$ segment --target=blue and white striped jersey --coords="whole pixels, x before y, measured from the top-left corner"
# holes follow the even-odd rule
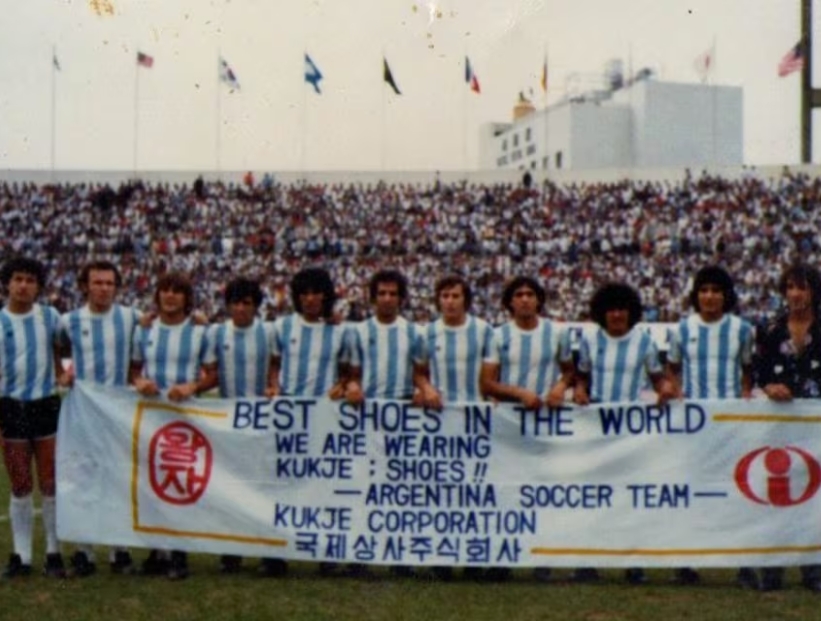
[[[325,396],[339,379],[338,364],[347,362],[347,355],[345,351],[345,327],[322,322],[316,323],[305,322],[299,314],[295,313],[278,319],[274,325],[274,338],[273,355],[280,359],[279,381],[281,394],[312,397]]]
[[[423,333],[419,326],[399,316],[392,324],[381,323],[374,316],[367,320],[348,326],[347,345],[352,367],[361,369],[363,392],[366,398],[393,399],[410,399],[413,394],[413,371],[414,363],[423,363]]]
[[[208,351],[206,355],[206,363],[216,363],[218,369],[220,397],[238,397],[263,396],[267,387],[271,360],[273,353],[273,324],[264,322],[257,318],[250,326],[239,328],[230,320],[210,327],[208,337]]]
[[[501,383],[527,389],[541,396],[545,396],[560,375],[559,360],[560,346],[564,330],[557,324],[547,319],[539,317],[537,326],[531,330],[522,330],[513,320],[500,326],[495,330],[495,343],[500,369],[499,379]]]
[[[661,374],[663,370],[659,357],[658,349],[649,333],[645,330],[635,327],[622,337],[611,337],[601,326],[583,334],[580,345],[578,365],[579,372],[590,376],[589,397],[594,402],[633,401],[638,399],[643,388],[648,385],[650,376]]]
[[[61,319],[61,329],[70,341],[72,357],[76,379],[112,386],[127,386],[129,377],[129,369],[131,362],[134,333],[139,320],[139,313],[135,309],[115,304],[106,313],[93,313],[87,305],[63,315]]]
[[[59,339],[60,315],[53,307],[35,303],[29,313],[21,314],[10,313],[6,307],[0,311],[0,395],[24,401],[31,401],[53,395],[56,391],[56,371],[54,355],[54,348]]]
[[[498,364],[498,356],[494,345],[495,339],[492,327],[483,320],[472,315],[468,315],[464,324],[458,327],[448,327],[441,318],[429,324],[426,329],[425,338],[424,356],[429,365],[431,383],[441,394],[443,401],[482,401],[480,385],[481,366],[483,362]]]
[[[697,313],[679,322],[669,335],[668,360],[674,364],[680,364],[682,368],[682,391],[685,398],[739,398],[741,394],[742,366],[751,365],[754,345],[753,326],[736,315],[725,314],[718,322],[705,323]]]
[[[206,327],[194,324],[189,317],[184,322],[174,325],[167,325],[156,319],[149,328],[138,326],[135,336],[135,345],[132,357],[133,361],[143,363],[143,375],[154,381],[161,390],[166,390],[175,385],[198,381],[201,367],[205,363],[207,346]]]

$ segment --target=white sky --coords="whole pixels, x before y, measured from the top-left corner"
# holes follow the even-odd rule
[[[52,45],[63,69],[54,75],[55,165],[58,169],[133,170],[135,133],[137,127],[137,168],[143,170],[177,169],[216,170],[218,101],[222,125],[219,159],[222,170],[452,170],[476,168],[478,127],[485,121],[508,121],[520,90],[534,89],[536,106],[544,105],[539,83],[545,50],[549,58],[549,104],[563,97],[567,75],[599,76],[608,58],[623,57],[625,68],[653,67],[666,81],[695,82],[694,60],[716,41],[716,64],[710,82],[744,87],[745,162],[753,164],[796,163],[800,157],[800,74],[778,79],[775,66],[800,37],[800,0],[436,0],[433,20],[426,0],[109,0],[114,15],[97,15],[93,0],[0,0],[0,169],[47,169],[51,166]],[[305,50],[324,73],[319,97],[303,79]],[[242,86],[237,93],[217,81],[218,52],[229,62]],[[481,96],[470,92],[463,78],[466,53],[482,86]],[[382,80],[382,55],[386,56],[403,95],[397,97]],[[136,68],[137,49],[154,57],[153,69]],[[817,25],[821,16],[821,6],[815,6]]]

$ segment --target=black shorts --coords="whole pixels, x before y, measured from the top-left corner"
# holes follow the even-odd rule
[[[61,400],[59,396],[55,395],[44,398],[30,401],[22,401],[6,397],[0,397],[0,429],[5,440],[32,440],[46,438],[55,435],[57,431]]]

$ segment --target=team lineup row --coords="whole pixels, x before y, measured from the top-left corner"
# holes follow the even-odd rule
[[[58,385],[70,386],[75,379],[110,385],[133,385],[142,396],[164,395],[177,402],[216,387],[221,397],[296,395],[329,397],[359,403],[366,398],[409,399],[435,410],[447,402],[492,399],[520,402],[528,408],[559,404],[569,397],[576,403],[637,400],[645,386],[652,385],[660,402],[676,398],[722,399],[751,396],[754,379],[771,400],[818,397],[821,384],[821,334],[815,320],[821,295],[821,276],[808,265],[793,265],[783,273],[779,287],[787,310],[755,338],[752,325],[732,313],[737,301],[732,278],[721,266],[704,267],[695,274],[690,299],[694,312],[671,330],[666,365],[662,365],[656,345],[646,330],[636,329],[643,309],[636,289],[622,282],[602,285],[591,298],[590,314],[596,325],[583,333],[576,356],[571,350],[568,330],[542,317],[547,294],[536,279],[524,275],[509,280],[500,300],[511,319],[497,329],[470,313],[472,288],[461,276],[445,276],[436,283],[434,293],[439,319],[421,327],[400,316],[408,291],[404,275],[393,270],[378,271],[369,282],[372,318],[347,326],[334,319],[335,287],[328,272],[318,267],[299,271],[289,283],[295,312],[268,324],[257,317],[263,294],[257,282],[239,277],[225,286],[226,322],[208,327],[195,319],[192,282],[182,273],[167,273],[159,279],[154,296],[156,311],[145,315],[115,302],[121,277],[115,265],[101,260],[84,266],[77,281],[87,303],[64,315],[36,302],[47,281],[44,267],[36,259],[18,258],[5,263],[0,274],[8,302],[0,313],[0,427],[12,494],[10,512],[14,549],[4,574],[7,578],[31,573],[33,468],[36,462],[46,536],[46,574],[66,575],[56,533],[54,453],[59,410]],[[145,573],[164,573],[174,580],[188,576],[187,554],[153,550],[142,566]],[[740,568],[739,579],[743,586],[767,589],[781,588],[783,569],[764,569],[760,578],[752,568]],[[94,562],[91,546],[80,546],[72,559],[77,574],[88,573]],[[134,564],[127,549],[113,549],[112,569],[129,572]],[[804,586],[821,591],[821,566],[802,567]],[[282,574],[287,567],[283,559],[262,559],[262,573]],[[681,567],[673,577],[680,583],[698,582],[697,571]],[[644,573],[637,567],[626,572],[630,582],[643,583]],[[222,557],[224,571],[236,570],[239,558]],[[70,347],[71,367],[62,368],[64,346]],[[576,570],[580,580],[595,576],[594,569]],[[437,576],[448,577],[450,568],[437,568]],[[331,572],[335,567],[321,563],[320,571]]]

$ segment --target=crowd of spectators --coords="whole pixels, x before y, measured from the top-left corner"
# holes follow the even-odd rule
[[[91,184],[0,184],[0,258],[22,253],[43,260],[49,268],[48,299],[61,311],[81,304],[75,276],[90,258],[107,258],[119,265],[125,277],[121,300],[148,309],[157,278],[168,269],[184,270],[195,280],[198,307],[214,319],[221,315],[223,284],[238,274],[261,279],[267,294],[265,312],[271,317],[291,310],[287,286],[291,275],[309,263],[328,267],[338,285],[342,314],[356,320],[367,312],[367,280],[376,268],[391,266],[403,270],[412,286],[407,317],[426,322],[434,313],[432,295],[434,280],[448,272],[462,273],[475,288],[473,312],[496,324],[505,318],[499,298],[504,280],[515,274],[537,275],[549,291],[547,311],[556,320],[585,321],[591,293],[606,280],[624,280],[640,289],[647,321],[673,321],[687,311],[684,303],[691,275],[705,263],[721,263],[737,280],[741,314],[756,322],[778,308],[777,278],[785,264],[798,258],[817,265],[821,248],[821,180],[786,171],[776,178],[764,179],[751,175],[737,181],[705,174],[667,182],[629,181],[560,185],[441,183],[433,179],[429,185],[386,184],[278,184],[268,177],[262,182],[169,184],[134,181],[116,188]]]

